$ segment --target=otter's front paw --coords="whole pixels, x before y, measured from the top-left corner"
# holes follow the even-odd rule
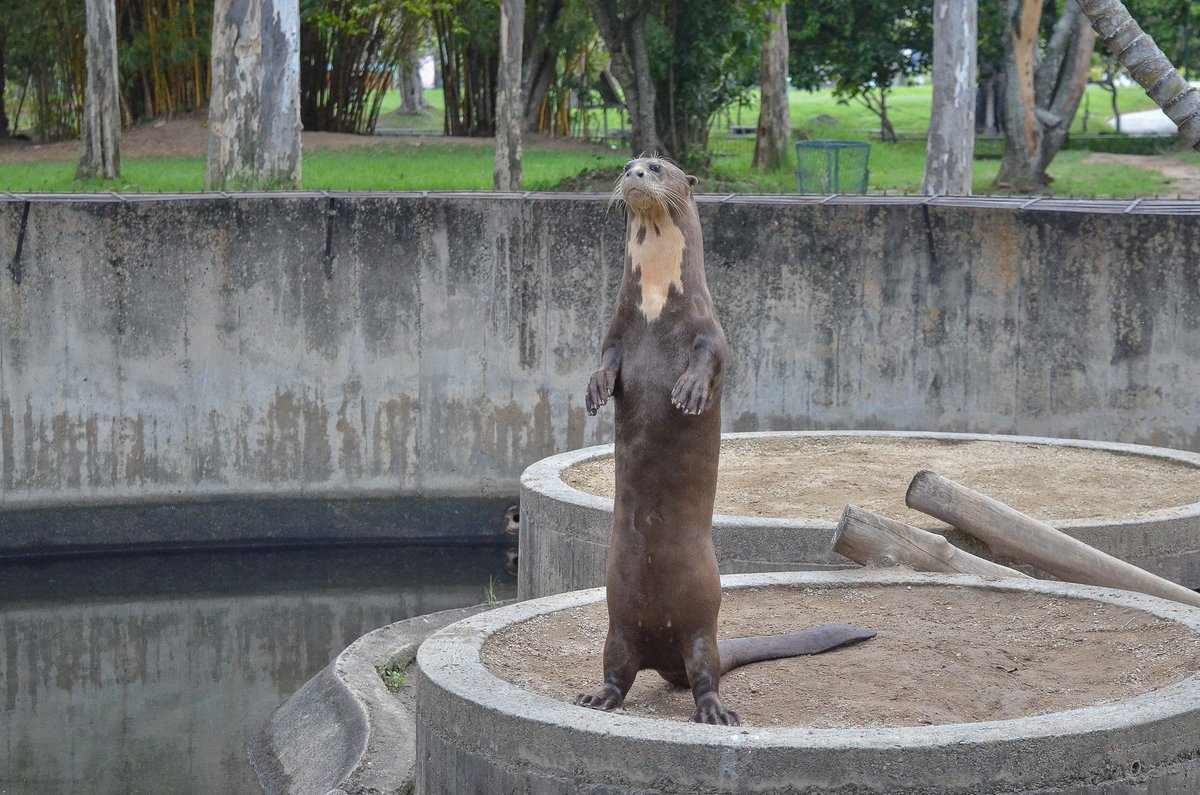
[[[575,704],[598,710],[612,711],[623,706],[623,698],[618,688],[611,684],[605,684],[596,693],[591,695],[581,694],[576,697]]]
[[[586,409],[589,415],[595,415],[600,407],[606,404],[608,400],[612,395],[615,389],[617,374],[615,370],[608,368],[600,368],[592,374],[589,383],[585,403]]]
[[[672,405],[684,413],[690,415],[698,415],[709,407],[709,379],[707,375],[693,372],[688,369],[677,381],[672,391],[671,396]]]

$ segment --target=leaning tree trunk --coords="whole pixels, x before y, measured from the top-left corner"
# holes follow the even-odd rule
[[[977,0],[934,0],[932,83],[933,91],[924,178],[922,190],[927,195],[971,195],[972,185],[975,127]]]
[[[1133,78],[1164,111],[1179,128],[1181,137],[1193,150],[1200,151],[1200,93],[1184,79],[1154,42],[1152,38],[1141,29],[1120,0],[1079,0],[1082,9],[1096,32],[1117,57]]]
[[[1065,141],[1087,83],[1087,74],[1095,38],[1076,2],[1067,2],[1039,61],[1039,25],[1043,4],[1042,0],[1008,0],[1008,26],[1005,44],[1005,146],[994,187],[1022,192],[1043,191],[1048,183],[1046,169]]]
[[[788,49],[786,3],[780,3],[778,7],[768,12],[770,29],[763,45],[761,59],[761,99],[756,141],[752,164],[755,169],[762,171],[773,171],[782,168],[786,163],[790,132],[790,126],[787,84],[789,54]]]
[[[521,127],[524,107],[522,97],[521,82],[525,5],[524,0],[502,0],[500,7],[500,51],[497,82],[496,129],[496,144],[493,176],[495,189],[499,191],[519,191],[523,182]]]
[[[212,67],[212,91],[205,182],[206,189],[299,188],[301,177],[301,129],[299,105],[299,0],[216,0],[213,16]]]
[[[647,3],[637,3],[628,15],[622,15],[618,7],[624,5],[614,0],[589,0],[597,26],[610,52],[612,74],[621,85],[631,124],[631,149],[633,155],[672,155],[664,146],[656,125],[656,91],[651,73],[646,37]]]
[[[121,172],[120,155],[120,118],[117,53],[115,0],[86,0],[87,31],[87,81],[81,131],[81,153],[76,177],[81,179],[99,177],[109,180],[118,178]]]

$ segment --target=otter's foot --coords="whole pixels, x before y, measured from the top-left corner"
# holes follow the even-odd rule
[[[593,695],[581,694],[577,696],[574,703],[581,706],[604,711],[612,711],[623,706],[623,695],[615,685],[605,684]]]
[[[688,368],[677,381],[672,391],[671,396],[672,405],[687,415],[699,415],[709,407],[710,389],[710,375],[706,372],[698,372],[693,368]]]
[[[595,415],[600,407],[605,405],[614,392],[617,378],[617,371],[611,368],[603,367],[594,372],[590,379],[585,400],[585,406],[589,415]]]
[[[724,707],[720,699],[714,691],[706,694],[697,700],[697,708],[693,718],[693,722],[715,725],[740,726],[740,719],[737,713]]]

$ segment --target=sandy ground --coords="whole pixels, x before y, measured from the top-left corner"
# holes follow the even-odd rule
[[[938,526],[933,520],[904,506],[904,497],[913,475],[928,468],[1043,520],[1075,520],[1142,516],[1200,502],[1200,468],[1159,459],[1060,446],[990,442],[838,437],[724,441],[722,446],[716,506],[717,514],[788,518],[800,517],[836,523],[849,503],[920,526]],[[612,498],[614,489],[613,459],[605,458],[579,464],[563,473],[564,482],[579,490]]]
[[[1083,600],[940,586],[761,589],[727,592],[720,616],[719,637],[784,633],[835,621],[878,631],[875,639],[821,655],[758,663],[732,671],[721,682],[722,699],[750,725],[831,728],[912,726],[1010,719],[1111,702],[1151,691],[1193,675],[1200,667],[1200,640],[1183,626],[1136,611]],[[495,635],[484,648],[483,663],[497,676],[532,691],[567,702],[598,687],[602,674],[602,646],[607,624],[603,603],[532,619]],[[640,673],[625,703],[626,714],[689,721],[694,708],[690,692],[668,685],[651,671]]]

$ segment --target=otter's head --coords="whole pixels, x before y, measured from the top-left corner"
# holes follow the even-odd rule
[[[689,204],[693,188],[698,180],[693,176],[687,175],[677,166],[667,159],[656,157],[640,157],[627,162],[614,191],[614,198],[620,198],[637,214],[656,214],[674,207],[682,211]]]

